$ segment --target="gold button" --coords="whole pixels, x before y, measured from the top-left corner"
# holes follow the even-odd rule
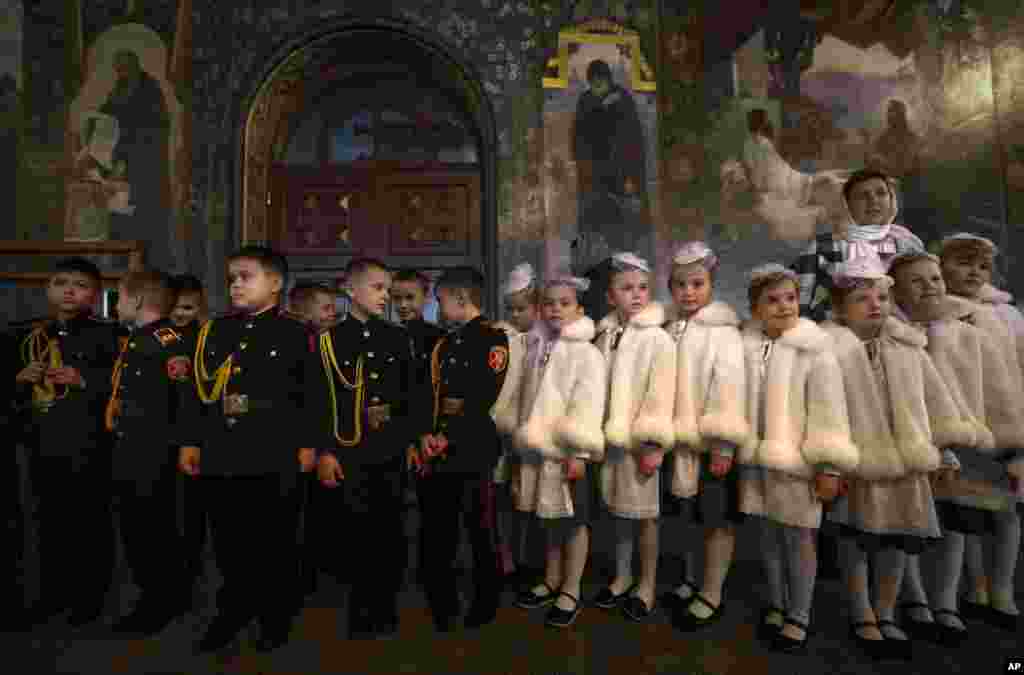
[[[245,325],[245,328],[249,329],[253,328],[253,323],[250,322]]]
[[[380,399],[380,398],[375,396],[371,398],[371,403],[379,403]]]
[[[363,333],[363,337],[365,338],[369,338],[370,336],[370,332],[368,331],[364,331]]]
[[[378,379],[378,374],[374,372],[371,372],[370,375],[370,379],[372,379],[374,380]]]
[[[372,359],[375,355],[374,352],[368,352],[367,355],[367,357]]]
[[[277,351],[275,350],[271,350],[270,352],[270,356],[272,357],[276,357],[277,355]]]
[[[247,348],[247,344],[246,342],[242,342],[241,344],[240,342],[239,348],[243,350]]]
[[[134,349],[136,345],[135,344],[133,341],[128,343],[129,348]]]

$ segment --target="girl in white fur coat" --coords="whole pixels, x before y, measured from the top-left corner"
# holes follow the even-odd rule
[[[553,627],[569,627],[580,612],[580,586],[589,548],[589,530],[595,497],[591,467],[605,456],[603,426],[607,385],[604,358],[591,342],[596,334],[593,321],[584,315],[580,299],[590,283],[567,273],[548,281],[544,291],[541,320],[531,333],[516,446],[522,455],[521,470],[513,490],[518,510],[538,516],[547,533],[545,580],[520,594],[516,604],[527,609],[552,605],[545,622]]]
[[[866,257],[836,266],[833,272],[832,296],[835,321],[821,324],[834,340],[834,350],[842,370],[852,435],[861,453],[858,468],[850,478],[848,494],[839,500],[827,517],[839,525],[843,536],[840,547],[850,604],[852,637],[870,656],[910,658],[911,643],[895,621],[895,610],[903,575],[906,553],[918,554],[942,537],[929,477],[941,464],[940,448],[973,443],[973,428],[962,419],[954,401],[925,349],[928,340],[921,332],[890,316],[892,308],[890,290],[893,282],[878,257]],[[873,557],[875,603],[873,607],[868,592],[868,553]]]
[[[739,448],[738,461],[743,465],[740,483],[740,508],[744,513],[764,517],[762,551],[771,599],[757,631],[777,651],[796,651],[805,647],[817,567],[816,533],[822,518],[822,501],[831,501],[838,495],[841,474],[856,470],[860,453],[851,440],[841,373],[828,334],[812,322],[799,317],[799,285],[795,273],[775,263],[752,270],[748,295],[754,319],[742,328],[747,384],[747,418],[752,429],[748,441]]]
[[[502,432],[503,452],[494,473],[495,483],[509,487],[499,491],[498,536],[498,546],[505,574],[512,575],[529,567],[528,554],[532,519],[524,516],[516,509],[509,491],[518,478],[519,466],[519,457],[514,447],[513,435],[516,427],[504,428],[499,422],[499,428]],[[504,315],[506,320],[495,324],[509,335],[510,347],[516,342],[525,358],[527,335],[533,327],[538,317],[540,304],[540,292],[534,270],[530,263],[523,262],[512,269],[502,289]],[[518,397],[514,405],[509,408],[512,423],[518,427]],[[513,373],[510,363],[509,377]]]
[[[665,313],[661,305],[650,301],[650,268],[647,262],[630,253],[620,253],[612,257],[612,271],[607,294],[609,304],[616,309],[599,323],[597,343],[608,365],[609,393],[605,420],[606,457],[601,474],[601,493],[606,506],[616,520],[616,574],[609,586],[601,590],[594,601],[600,608],[615,608],[621,603],[626,616],[639,622],[649,617],[654,608],[658,551],[658,518],[660,511],[660,466],[665,452],[674,445],[673,407],[675,394],[675,345],[663,328]],[[639,531],[641,572],[638,583],[633,584],[632,559],[635,526]]]
[[[989,239],[967,233],[959,233],[946,238],[941,243],[940,257],[943,277],[951,294],[972,302],[977,307],[972,316],[975,325],[995,340],[1015,380],[1015,397],[1024,400],[1024,316],[1011,302],[1011,296],[991,286],[993,266],[999,249]],[[965,542],[965,559],[969,580],[967,596],[961,604],[965,615],[980,619],[1010,631],[1020,632],[1020,613],[1014,601],[1014,577],[1020,549],[1021,521],[1019,508],[994,513],[994,535],[986,540],[990,545],[990,565],[985,564],[985,551],[980,536],[969,535]],[[1013,487],[1019,502],[1021,487],[1019,479]]]
[[[932,593],[926,595],[916,555],[908,558],[904,590],[907,596],[905,627],[912,633],[916,632],[949,645],[962,644],[968,633],[957,610],[959,581],[963,562],[965,534],[987,534],[994,530],[995,514],[1013,509],[1015,501],[1009,483],[1014,465],[1007,462],[1003,449],[1024,447],[1024,409],[1020,400],[1014,400],[1013,378],[995,342],[986,332],[970,324],[976,307],[967,301],[947,295],[938,257],[922,251],[900,255],[891,262],[890,274],[895,280],[895,298],[902,313],[928,335],[928,351],[958,406],[962,418],[972,425],[975,437],[974,448],[958,448],[956,454],[958,469],[932,484],[944,535],[943,544],[937,552],[937,575]]]
[[[746,389],[743,346],[739,329],[740,321],[734,310],[725,303],[713,301],[713,277],[719,258],[702,242],[688,242],[674,256],[669,286],[674,302],[672,317],[665,327],[677,344],[677,380],[674,414],[676,441],[669,470],[670,493],[681,506],[683,520],[699,524],[704,530],[704,567],[699,594],[688,577],[673,593],[666,594],[664,601],[672,610],[674,626],[682,630],[694,630],[714,623],[721,616],[723,586],[734,555],[736,525],[743,520],[739,508],[737,471],[732,470],[734,450],[748,439],[749,431],[744,403]],[[687,575],[695,572],[693,549],[685,551],[684,566]]]

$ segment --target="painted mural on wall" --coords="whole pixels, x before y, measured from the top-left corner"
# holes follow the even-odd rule
[[[711,127],[704,139],[707,160],[702,170],[714,173],[717,181],[703,182],[714,194],[690,196],[700,208],[700,221],[689,231],[704,235],[721,253],[726,264],[719,280],[720,291],[739,307],[746,306],[744,273],[757,263],[773,260],[789,264],[816,234],[843,231],[850,221],[840,187],[852,171],[868,167],[884,170],[896,179],[901,210],[898,220],[929,243],[953,231],[968,229],[1002,241],[1005,231],[1002,183],[997,154],[990,51],[977,42],[943,33],[944,18],[935,3],[916,3],[900,17],[890,14],[839,22],[824,16],[797,15],[784,24],[770,16],[720,64],[705,64]],[[902,22],[900,31],[876,29],[880,22]]]
[[[71,104],[69,116],[69,134],[74,164],[68,190],[65,238],[71,240],[132,239],[138,237],[156,222],[167,222],[166,215],[180,189],[176,182],[184,144],[183,108],[167,78],[169,51],[161,36],[142,24],[129,23],[113,27],[98,37],[88,52],[86,77],[82,89]]]
[[[638,34],[607,20],[595,20],[559,31],[558,56],[550,61],[544,84],[543,191],[548,221],[544,268],[549,272],[570,262],[583,273],[616,251],[631,250],[651,258],[656,249],[650,204],[656,189],[656,167],[657,111],[652,70],[641,51]]]
[[[18,166],[17,155],[21,125],[23,12],[21,0],[4,0],[0,5],[0,154],[7,163],[0,175],[0,198],[8,205],[17,203],[17,176]],[[16,223],[9,220],[0,230],[0,239],[16,237]]]

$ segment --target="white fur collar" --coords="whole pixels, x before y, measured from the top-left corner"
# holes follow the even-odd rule
[[[942,314],[942,318],[953,319],[961,319],[970,316],[976,309],[975,305],[969,300],[956,296],[947,294],[945,298]]]
[[[696,323],[707,326],[740,326],[740,320],[733,308],[726,303],[719,301],[713,301],[693,314],[690,320]],[[676,306],[672,305],[666,312],[666,320],[672,322],[680,319],[680,312]]]
[[[662,304],[657,302],[651,302],[648,306],[630,319],[629,325],[638,328],[660,327],[665,323],[666,313]],[[620,324],[617,311],[613,311],[602,319],[597,327],[601,332],[618,328]]]
[[[593,320],[586,316],[584,316],[579,319],[563,327],[558,337],[559,339],[576,342],[589,342],[593,340],[596,330]]]
[[[799,318],[797,324],[778,338],[778,343],[803,351],[814,352],[821,352],[829,346],[830,336],[826,333],[815,323],[805,318]],[[742,330],[749,335],[760,337],[763,333],[762,325],[760,321],[752,319],[744,323]]]
[[[911,347],[922,348],[927,347],[927,337],[922,331],[891,316],[886,319],[882,327],[879,338],[886,338],[902,343]],[[846,332],[851,337],[856,339],[856,344],[863,342],[848,327],[835,321],[829,320],[819,325],[823,330],[838,339],[839,335],[846,337]]]
[[[990,284],[984,284],[979,293],[978,302],[989,304],[1012,304],[1013,300],[1013,295],[995,287]]]

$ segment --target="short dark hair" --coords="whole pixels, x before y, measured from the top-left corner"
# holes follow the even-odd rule
[[[157,270],[148,269],[130,272],[120,280],[120,284],[128,295],[141,297],[143,304],[158,311],[161,316],[167,316],[173,308],[176,301],[176,293],[172,287],[170,278],[165,274]]]
[[[283,283],[287,283],[289,274],[288,264],[284,256],[269,247],[252,245],[242,247],[228,258],[226,262],[229,264],[234,261],[243,259],[255,261],[266,271],[278,274],[281,278]]]
[[[592,83],[596,79],[602,78],[606,79],[610,82],[613,78],[610,66],[603,59],[595,59],[588,64],[586,75],[586,79],[588,83]]]
[[[91,279],[98,288],[102,285],[102,275],[97,265],[85,258],[76,256],[62,259],[57,262],[54,269],[54,276],[58,273],[79,273]]]
[[[881,179],[887,186],[892,194],[892,178],[882,171],[875,169],[863,169],[853,173],[846,181],[843,186],[843,194],[844,198],[848,203],[852,189],[858,184],[874,179]]]
[[[334,290],[321,283],[304,282],[295,285],[289,293],[288,298],[290,304],[294,306],[301,306],[313,300],[317,294],[322,293],[333,297],[337,295]]]
[[[461,290],[466,292],[470,301],[478,308],[482,308],[482,301],[486,283],[483,275],[473,267],[464,266],[445,269],[435,286],[436,291],[445,288],[451,290]]]
[[[170,284],[172,289],[178,294],[189,293],[205,294],[205,289],[201,280],[194,275],[186,274],[175,275],[170,278]]]
[[[351,260],[346,266],[344,270],[344,280],[348,282],[372,269],[378,269],[387,272],[391,271],[389,267],[382,261],[376,258],[370,257],[358,257]]]
[[[410,269],[399,269],[394,272],[393,277],[393,282],[407,282],[414,281],[420,285],[425,295],[429,292],[432,281],[424,274],[418,270]]]

